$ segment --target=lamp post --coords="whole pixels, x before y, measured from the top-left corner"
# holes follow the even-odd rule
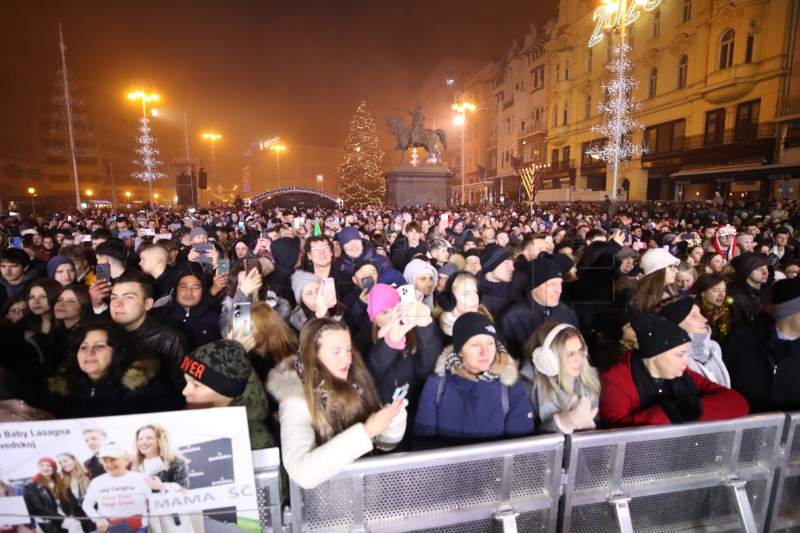
[[[316,181],[318,185],[318,190],[325,192],[324,191],[324,177],[321,173],[316,176]]]
[[[153,203],[153,192],[152,181],[156,178],[155,161],[153,157],[159,151],[151,146],[152,139],[149,135],[149,131],[147,113],[147,103],[158,101],[160,97],[157,93],[141,89],[132,92],[127,95],[130,100],[141,100],[142,108],[142,126],[141,130],[143,135],[140,139],[142,146],[140,152],[143,157],[145,170],[143,178],[148,182],[149,188],[151,207]],[[152,109],[153,116],[157,116],[157,111]]]
[[[461,126],[461,177],[461,204],[465,204],[465,145],[466,111],[474,112],[478,106],[472,103],[473,95],[470,91],[458,91],[455,95],[455,101],[451,108],[461,114],[457,117],[457,121]]]
[[[154,199],[154,202],[157,202],[159,197],[158,193],[154,193],[153,195]],[[153,209],[155,209],[155,205],[154,204]]]
[[[281,186],[280,181],[280,165],[279,167],[280,152],[286,149],[285,145],[276,144],[269,147],[269,149],[274,150],[276,154],[276,172],[278,188],[282,187]]]
[[[130,205],[130,201],[131,193],[130,191],[126,191],[125,194],[126,198],[126,202],[129,206]]]
[[[35,199],[34,199],[36,191],[35,188],[31,187],[26,191],[31,195],[32,209],[32,216],[35,216]]]
[[[212,164],[212,184],[211,188],[212,192],[217,183],[216,173],[215,154],[215,142],[223,137],[219,134],[213,133],[203,133],[202,135],[203,139],[210,140],[211,144]]]

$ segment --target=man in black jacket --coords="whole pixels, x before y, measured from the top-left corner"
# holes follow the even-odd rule
[[[731,263],[736,272],[736,279],[729,289],[729,296],[733,299],[732,312],[732,321],[736,324],[746,324],[754,320],[760,311],[772,301],[770,297],[771,285],[769,281],[769,261],[767,257],[761,254],[745,253],[733,259]]]
[[[778,410],[790,411],[800,409],[800,390],[797,386],[797,381],[800,376],[800,277],[778,281],[772,289],[773,306],[771,315],[763,313],[752,323],[740,328],[734,328],[725,341],[723,358],[731,377],[731,386],[747,399],[752,412],[762,412]]]
[[[414,221],[406,225],[404,231],[404,235],[399,236],[396,240],[391,249],[391,259],[393,267],[399,272],[403,272],[408,263],[417,255],[426,256],[428,251],[427,244],[422,238],[420,224]]]

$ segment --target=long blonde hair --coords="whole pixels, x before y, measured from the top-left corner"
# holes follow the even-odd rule
[[[163,462],[163,470],[169,470],[172,462],[177,460],[188,464],[189,460],[178,451],[171,446],[167,431],[161,425],[149,424],[141,427],[135,432],[134,445],[135,452],[132,463],[132,469],[138,471],[142,470],[145,457],[138,449],[138,436],[141,431],[145,429],[151,429],[155,434],[159,449],[158,453]]]
[[[341,380],[332,375],[318,358],[322,334],[328,331],[349,331],[347,327],[339,321],[329,318],[315,318],[306,323],[301,332],[299,353],[304,367],[304,391],[318,445],[324,443],[354,424],[365,421],[374,412],[380,408],[378,396],[370,374],[357,351],[353,349],[351,363],[347,380]],[[322,400],[323,392],[326,398]]]
[[[61,468],[63,482],[67,491],[71,488],[73,479],[76,480],[80,494],[84,494],[88,488],[90,481],[87,471],[81,462],[73,455],[67,452],[62,452],[57,455],[57,458],[62,456],[70,458],[74,464],[74,468],[72,472],[68,472]]]
[[[584,360],[578,380],[585,391],[591,395],[592,399],[599,399],[600,389],[599,373],[590,363],[588,351],[588,346],[579,330],[573,326],[567,326],[556,334],[550,345],[550,350],[557,355],[559,362],[559,371],[556,381],[559,387],[570,396],[574,393],[573,380],[566,372],[566,355],[565,345],[567,341],[573,338],[578,338],[581,343],[581,349],[584,354]],[[534,349],[543,345],[547,335],[560,323],[552,322],[546,322],[537,328],[531,336],[523,349],[524,357],[530,357]],[[542,387],[545,393],[553,393],[552,381],[543,374],[536,372],[536,386]]]

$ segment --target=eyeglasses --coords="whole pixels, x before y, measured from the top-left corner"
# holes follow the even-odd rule
[[[25,308],[10,308],[8,312],[11,314],[22,314],[25,312]]]
[[[328,251],[330,250],[330,246],[321,246],[319,247],[314,247],[310,248],[310,251],[313,252],[321,252]]]

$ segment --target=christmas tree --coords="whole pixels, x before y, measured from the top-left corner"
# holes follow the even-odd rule
[[[379,146],[379,141],[375,124],[371,113],[367,107],[365,102],[361,102],[351,123],[350,129],[345,146],[344,162],[341,166],[341,174],[339,178],[338,187],[340,196],[347,205],[359,204],[383,204],[386,190],[385,182],[380,165],[384,155]]]

